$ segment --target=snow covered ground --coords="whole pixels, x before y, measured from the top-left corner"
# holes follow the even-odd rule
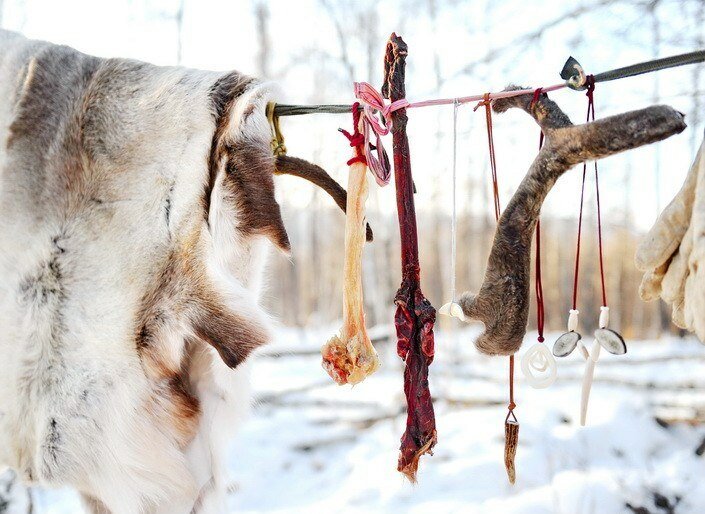
[[[231,511],[240,513],[387,513],[620,514],[702,514],[705,510],[705,455],[705,426],[676,420],[705,419],[705,347],[693,340],[630,343],[627,356],[607,355],[598,363],[586,428],[577,425],[582,359],[576,354],[559,361],[559,380],[548,390],[532,390],[517,373],[516,412],[521,424],[516,486],[508,485],[503,464],[503,428],[507,399],[507,360],[481,357],[472,348],[473,330],[437,335],[437,358],[431,368],[431,388],[435,401],[439,438],[434,456],[422,457],[418,484],[411,486],[396,470],[397,449],[405,423],[401,365],[390,341],[377,344],[384,364],[380,372],[354,388],[334,386],[320,366],[317,349],[336,330],[332,328],[315,333],[281,330],[278,342],[265,349],[258,357],[252,377],[258,405],[233,446],[231,465],[232,476]],[[80,512],[73,493],[34,491],[35,514],[64,514]],[[390,329],[381,329],[372,335],[383,336]],[[536,338],[530,333],[524,351]]]

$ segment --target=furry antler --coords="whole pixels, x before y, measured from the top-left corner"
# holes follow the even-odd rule
[[[346,212],[347,195],[346,190],[335,181],[324,169],[317,165],[303,159],[284,155],[276,157],[275,164],[275,174],[284,175],[282,174],[290,175],[305,179],[322,189],[332,197],[335,202],[343,212]],[[370,224],[366,224],[366,241],[373,241],[373,233],[369,225]]]
[[[544,199],[559,177],[574,166],[588,160],[596,160],[665,139],[685,129],[684,115],[668,106],[654,106],[575,126],[555,103],[544,94],[534,103],[530,94],[495,100],[493,107],[495,112],[502,113],[511,108],[522,108],[537,121],[547,139],[499,220],[481,289],[478,294],[464,293],[459,302],[467,319],[481,321],[485,324],[485,330],[474,343],[480,352],[491,355],[511,355],[520,348],[528,320],[530,276],[530,248],[536,222]]]

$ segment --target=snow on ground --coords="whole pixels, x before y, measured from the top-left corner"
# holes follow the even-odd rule
[[[507,359],[480,357],[472,348],[472,332],[437,336],[437,358],[431,368],[431,389],[435,397],[439,439],[434,456],[422,458],[418,484],[412,487],[396,471],[397,448],[405,423],[401,365],[391,343],[379,344],[384,368],[355,388],[334,386],[319,367],[318,347],[335,329],[316,333],[282,332],[282,340],[259,356],[252,379],[260,401],[234,449],[232,463],[234,491],[231,497],[232,512],[314,513],[318,512],[503,513],[630,513],[627,503],[657,513],[669,511],[655,506],[678,503],[676,513],[705,513],[705,488],[699,486],[705,471],[705,459],[694,454],[705,435],[705,426],[692,427],[680,422],[665,428],[654,418],[694,418],[705,408],[705,348],[691,339],[631,344],[627,356],[606,355],[598,365],[586,428],[576,426],[583,362],[577,354],[559,362],[559,379],[549,390],[534,390],[525,385],[519,373],[517,384],[517,414],[521,423],[516,486],[508,485],[503,464],[503,423],[506,412]]]
[[[232,513],[395,513],[612,514],[638,512],[642,514],[700,514],[705,512],[705,457],[695,454],[705,437],[705,426],[685,421],[705,418],[705,347],[693,340],[666,340],[630,344],[627,356],[606,355],[598,363],[586,428],[577,424],[583,362],[577,353],[559,361],[559,380],[548,390],[533,390],[525,384],[518,368],[516,389],[517,415],[521,424],[516,486],[508,485],[503,464],[503,428],[507,399],[507,358],[484,358],[473,351],[473,330],[437,335],[437,357],[431,368],[431,389],[434,394],[438,429],[438,442],[434,456],[422,457],[418,484],[411,486],[396,470],[397,450],[405,422],[401,366],[392,342],[377,343],[383,364],[379,372],[354,388],[335,386],[320,367],[318,348],[336,329],[315,332],[280,330],[278,342],[266,348],[257,358],[252,375],[257,403],[251,417],[240,433],[231,452],[232,491],[229,499]],[[63,514],[78,512],[77,501],[71,492],[35,492],[35,513]],[[535,335],[528,335],[524,350],[534,343]],[[383,337],[390,329],[379,329],[371,335]]]

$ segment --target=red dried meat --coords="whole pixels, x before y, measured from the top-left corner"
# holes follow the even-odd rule
[[[405,361],[404,388],[407,404],[407,419],[406,430],[402,437],[398,465],[398,470],[406,475],[411,481],[415,481],[420,457],[427,453],[431,454],[437,439],[434,413],[428,381],[428,371],[434,355],[434,340],[433,327],[437,313],[420,289],[420,275],[416,219],[413,194],[414,190],[406,126],[407,120],[406,109],[400,109],[391,114],[393,139],[394,171],[398,214],[401,238],[402,284],[395,297],[396,310],[395,321],[397,336],[397,353]],[[405,98],[405,60],[407,53],[406,43],[393,33],[387,45],[385,60],[385,82],[382,93],[393,102]]]

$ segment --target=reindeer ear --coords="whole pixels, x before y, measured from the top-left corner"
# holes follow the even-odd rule
[[[216,167],[215,178],[211,167],[212,194],[221,194],[223,202],[232,204],[234,221],[237,231],[246,236],[266,236],[285,253],[290,251],[289,239],[282,220],[280,207],[275,198],[275,190],[273,178],[275,171],[275,162],[270,146],[270,134],[265,112],[270,93],[268,88],[242,76],[230,74],[222,78],[222,84],[214,85],[214,91],[224,89],[230,94],[213,93],[214,105],[217,118],[210,164]],[[208,212],[209,220],[213,213]]]

